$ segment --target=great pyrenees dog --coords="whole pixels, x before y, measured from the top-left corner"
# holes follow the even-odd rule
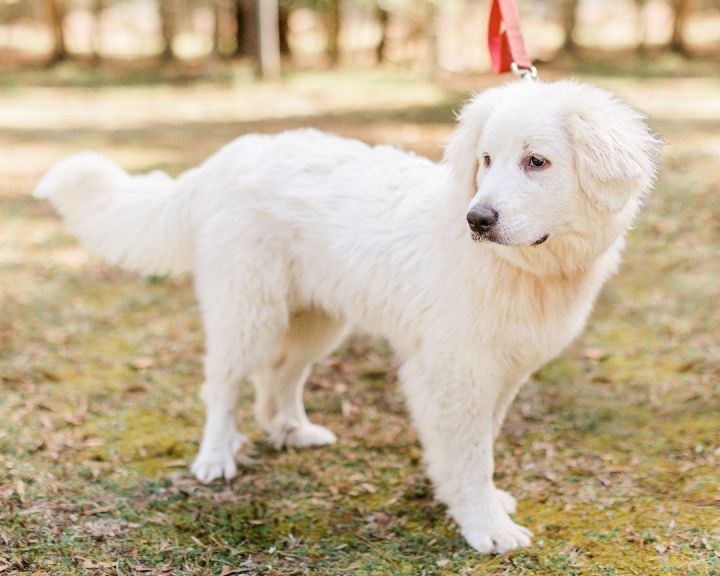
[[[84,152],[57,165],[43,178],[34,195],[54,203],[70,230],[90,250],[110,262],[143,274],[193,274],[206,332],[205,381],[201,391],[207,412],[203,440],[191,470],[201,482],[232,478],[237,472],[235,456],[246,438],[236,430],[234,412],[240,381],[251,380],[256,392],[255,416],[274,446],[308,447],[331,444],[337,439],[331,431],[308,420],[301,396],[312,365],[335,348],[354,326],[388,338],[403,361],[400,377],[437,498],[445,503],[469,544],[481,553],[502,553],[531,544],[531,532],[512,521],[516,500],[493,484],[493,445],[511,401],[530,374],[560,353],[582,329],[604,282],[619,266],[625,235],[654,182],[661,143],[640,114],[604,90],[571,81],[548,83],[520,81],[482,92],[465,105],[440,163],[388,146],[373,146],[309,129],[271,135],[247,135],[233,141],[202,164],[173,179],[161,172],[131,176],[103,156]]]

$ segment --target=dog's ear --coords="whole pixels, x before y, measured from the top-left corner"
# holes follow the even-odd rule
[[[645,116],[630,107],[608,92],[590,86],[583,86],[569,119],[569,129],[574,145],[577,171],[581,188],[597,208],[618,212],[624,207],[631,196],[641,198],[648,193],[655,179],[658,161],[664,142],[647,126]]]
[[[475,96],[464,105],[457,116],[458,123],[454,131],[451,135],[445,150],[444,161],[449,167],[458,186],[468,200],[475,194],[475,183],[478,167],[478,145],[485,124],[499,100],[500,93],[503,88],[491,88]]]

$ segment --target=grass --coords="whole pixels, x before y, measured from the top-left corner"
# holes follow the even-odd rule
[[[463,91],[497,82],[496,78],[473,78],[436,85],[393,72],[294,75],[281,86],[259,87],[241,80],[177,85],[106,86],[99,91],[76,85],[9,82],[0,99],[0,405],[0,574],[233,574],[696,575],[720,575],[720,346],[717,339],[720,316],[720,190],[715,169],[720,158],[720,82],[713,77],[637,79],[604,71],[594,80],[615,90],[652,114],[655,127],[669,142],[658,188],[630,237],[623,271],[606,287],[586,331],[564,355],[540,371],[514,404],[497,448],[497,482],[520,498],[517,520],[535,531],[534,547],[502,557],[480,557],[468,549],[423,476],[420,450],[395,382],[396,363],[383,342],[360,335],[315,368],[306,398],[312,418],[338,432],[339,444],[323,450],[275,452],[266,445],[251,417],[251,390],[244,388],[237,419],[256,443],[242,464],[242,473],[232,484],[198,485],[186,471],[201,433],[202,411],[196,396],[201,376],[202,336],[190,283],[135,278],[89,257],[61,228],[50,207],[27,196],[44,169],[69,152],[90,148],[106,152],[132,170],[165,169],[175,173],[196,163],[230,138],[245,132],[310,125],[375,142],[393,143],[438,158]],[[547,69],[543,76],[558,77],[562,71]]]

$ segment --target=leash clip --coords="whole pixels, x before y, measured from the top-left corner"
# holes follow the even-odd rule
[[[529,68],[520,68],[515,62],[511,62],[511,69],[512,73],[522,80],[530,81],[531,82],[536,80],[538,76],[537,68],[534,65]]]

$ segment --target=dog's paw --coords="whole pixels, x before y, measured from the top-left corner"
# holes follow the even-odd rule
[[[246,442],[247,438],[238,432],[234,432],[228,440],[221,445],[208,448],[203,447],[193,463],[191,469],[194,476],[202,483],[208,483],[218,479],[231,480],[237,473],[237,465],[235,460],[235,456]]]
[[[327,445],[335,443],[337,439],[334,433],[325,427],[306,422],[301,423],[287,422],[276,420],[273,423],[269,438],[272,445],[278,450],[287,447],[303,448],[317,446]]]
[[[486,496],[478,500],[471,506],[464,506],[454,509],[453,514],[460,526],[462,534],[470,545],[480,553],[493,553],[502,554],[518,548],[529,546],[531,542],[532,534],[528,529],[514,523],[509,515],[515,510],[516,500],[508,493],[493,487],[486,492]]]
[[[327,445],[334,444],[337,440],[336,435],[330,430],[322,426],[308,423],[295,430],[287,437],[286,442],[288,446],[301,448],[306,447]]]
[[[516,524],[508,518],[491,525],[474,526],[468,529],[464,529],[462,533],[469,545],[479,552],[487,554],[491,553],[502,554],[522,547],[526,547],[531,544],[532,534],[528,529]]]
[[[500,489],[496,489],[496,497],[500,505],[507,513],[511,515],[515,514],[517,507],[517,500],[508,492]]]

